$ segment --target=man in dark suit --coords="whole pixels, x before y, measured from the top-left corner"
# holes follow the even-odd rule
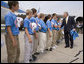
[[[69,16],[68,13],[69,12],[64,12],[64,17],[61,27],[65,26],[64,27],[64,31],[65,43],[66,44],[65,47],[66,49],[68,47],[73,48],[73,38],[70,33],[71,30],[73,29],[75,31],[76,26],[74,18]],[[71,43],[69,45],[69,39]]]

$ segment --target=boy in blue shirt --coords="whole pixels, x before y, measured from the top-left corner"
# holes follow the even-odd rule
[[[8,58],[7,57],[8,63],[18,63],[19,61],[20,52],[19,41],[18,35],[19,33],[19,28],[17,24],[17,16],[13,13],[19,9],[19,5],[18,1],[8,1],[8,3],[10,11],[6,14],[5,19],[6,31],[5,40],[6,38],[6,43]]]
[[[52,29],[53,27],[51,23],[51,16],[50,14],[47,16],[47,20],[46,24],[48,29],[46,30],[48,30],[47,33],[47,40],[46,45],[46,49],[52,51],[52,46],[51,48],[52,40]]]
[[[52,48],[55,49],[56,47],[57,34],[58,33],[57,30],[58,25],[57,27],[57,21],[56,20],[57,16],[56,13],[53,13],[52,16],[52,20],[51,20],[53,27],[53,31],[52,29],[53,34],[53,38],[51,39],[53,39],[52,44]]]
[[[33,51],[33,55],[32,55],[34,59],[36,59],[35,52],[36,54],[38,43],[38,37],[37,39],[39,30],[38,26],[38,22],[36,21],[37,11],[35,8],[30,9],[32,10],[33,14],[31,18],[30,17],[30,21],[36,23],[37,26],[35,30],[36,35],[35,33],[36,37],[34,37],[34,42]]]
[[[40,12],[35,19],[36,21],[37,26],[36,31],[36,32],[38,36],[37,40],[35,37],[35,55],[39,55],[40,54],[36,51],[40,48],[38,48],[39,40],[39,29],[41,29],[41,27],[39,23],[40,19]]]
[[[25,63],[29,63],[30,59],[33,60],[34,60],[32,56],[33,52],[34,40],[34,36],[35,32],[31,29],[33,29],[32,25],[32,21],[31,23],[30,19],[32,16],[32,10],[27,10],[26,13],[27,16],[26,17],[24,20],[24,25],[25,31],[25,35],[24,40],[25,38],[25,55],[24,53],[25,57],[24,55],[24,61]]]
[[[63,36],[62,31],[63,31],[63,27],[61,28],[59,28],[58,31],[57,43],[57,44],[62,40]],[[62,24],[62,20],[59,18],[57,22],[58,22],[58,26],[61,26]]]
[[[44,20],[45,16],[43,13],[40,13],[40,19],[39,23],[41,27],[42,28],[38,31],[40,31],[39,34],[39,43],[37,52],[42,53],[44,52],[46,45],[47,36],[46,38],[47,27],[43,20]]]

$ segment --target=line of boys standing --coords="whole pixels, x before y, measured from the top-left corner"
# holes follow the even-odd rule
[[[57,28],[60,26],[57,26],[57,17],[55,13],[51,16],[52,15],[48,15],[48,17],[45,24],[45,21],[44,23],[45,16],[46,15],[42,13],[38,14],[37,18],[36,16],[37,14],[37,10],[33,8],[34,9],[28,10],[26,12],[26,18],[24,20],[24,24],[25,32],[24,37],[25,41],[25,45],[24,48],[25,46],[24,58],[24,62],[27,63],[28,63],[33,60],[33,61],[37,59],[37,57],[35,55],[37,54],[44,53],[45,50],[49,50],[52,51],[52,48],[55,48],[57,43],[56,44],[57,32],[58,34]],[[6,43],[8,58],[8,62],[11,63],[16,63],[14,62],[18,63],[19,62],[20,50],[18,37],[19,31],[19,29],[17,25],[17,17],[14,13],[17,9],[18,11],[19,5],[20,4],[16,1],[9,1],[8,3],[10,10],[6,16],[5,17],[6,29],[6,33],[5,37],[6,39]],[[32,23],[33,23],[37,26],[33,31]]]
[[[37,14],[37,10],[34,8],[30,10],[27,10],[26,13],[27,16],[24,20],[25,34],[25,40],[26,38],[25,43],[25,53],[23,54],[25,54],[24,58],[24,62],[27,63],[28,63],[28,62],[33,60],[33,61],[37,59],[38,58],[34,55],[37,55],[41,53],[44,53],[45,50],[50,50],[51,52],[53,48],[57,48],[56,47],[57,42],[56,44],[57,38],[56,40],[58,33],[57,27],[58,29],[59,27],[57,21],[56,22],[57,17],[55,13],[51,16],[52,15],[48,15],[47,18],[46,22],[47,21],[46,23],[44,22],[45,16],[43,13],[38,14],[37,18],[36,16]],[[36,29],[35,28],[32,32],[32,26],[31,28],[32,23],[36,23],[37,26]]]

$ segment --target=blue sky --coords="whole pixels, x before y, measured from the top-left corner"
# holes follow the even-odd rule
[[[20,10],[21,9],[25,11],[28,9],[34,8],[39,9],[40,6],[40,12],[48,14],[51,13],[49,14],[55,13],[60,14],[64,14],[62,13],[66,11],[69,12],[69,15],[82,16],[83,16],[83,1],[19,1],[20,6]]]

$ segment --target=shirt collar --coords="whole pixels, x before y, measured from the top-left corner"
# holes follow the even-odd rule
[[[66,18],[68,21],[69,16],[67,16]]]

